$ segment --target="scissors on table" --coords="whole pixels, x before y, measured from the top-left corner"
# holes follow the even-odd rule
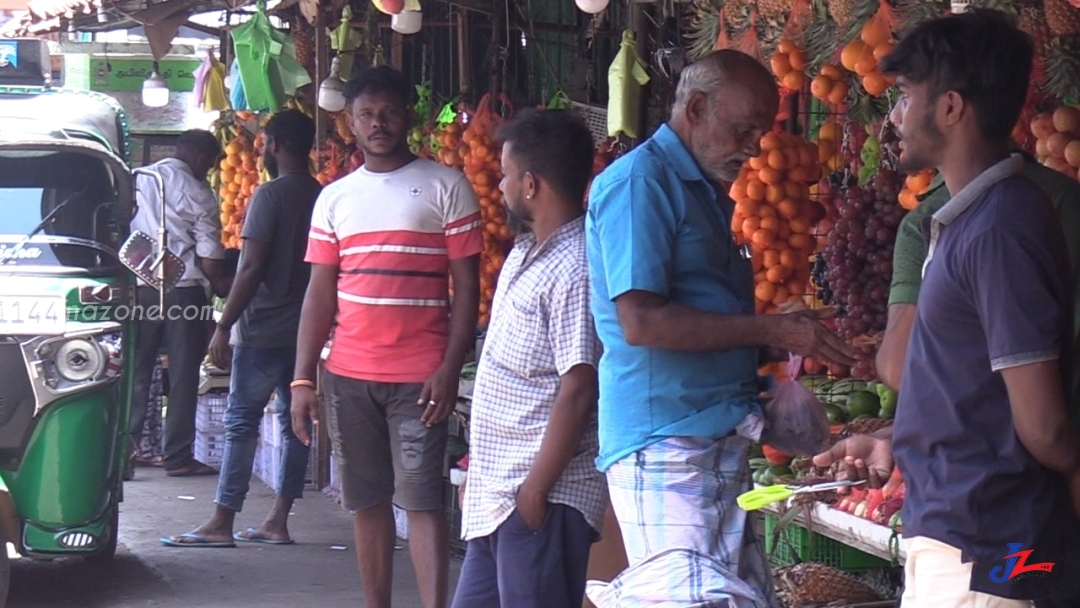
[[[852,481],[843,480],[803,486],[785,485],[776,485],[757,488],[744,493],[737,497],[737,503],[740,508],[748,511],[757,510],[800,494],[807,494],[832,490],[844,487],[854,486],[865,483],[865,480]]]

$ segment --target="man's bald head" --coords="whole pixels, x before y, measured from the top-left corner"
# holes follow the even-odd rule
[[[777,88],[773,75],[754,57],[736,50],[725,49],[715,51],[701,58],[682,70],[677,87],[673,109],[673,113],[684,109],[694,93],[699,93],[711,98],[738,95],[749,95],[765,105],[778,104],[779,97]]]
[[[683,70],[677,87],[670,125],[687,147],[706,176],[716,181],[734,181],[744,162],[760,153],[760,137],[772,127],[779,103],[778,89],[772,74],[756,59],[742,52],[731,50],[720,50],[703,57]]]

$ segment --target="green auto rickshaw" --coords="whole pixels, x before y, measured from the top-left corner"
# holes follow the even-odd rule
[[[134,361],[134,319],[146,312],[135,309],[133,272],[165,292],[181,269],[176,258],[161,259],[155,238],[139,233],[129,236],[129,223],[134,211],[133,173],[126,162],[129,147],[125,116],[114,100],[96,93],[49,88],[47,48],[38,40],[0,40],[0,548],[10,541],[20,556],[49,559],[64,556],[110,559],[117,548],[118,505],[123,495],[122,475],[127,457]],[[10,572],[7,550],[0,550],[0,607],[6,598]]]

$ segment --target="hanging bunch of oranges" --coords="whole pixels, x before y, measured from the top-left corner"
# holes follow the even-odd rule
[[[898,196],[898,202],[905,209],[909,211],[917,208],[920,202],[918,197],[928,191],[930,185],[937,173],[935,169],[925,169],[917,173],[908,176]]]
[[[813,96],[821,101],[834,106],[840,106],[845,102],[849,89],[848,85],[844,78],[844,74],[840,67],[830,64],[825,64],[820,68],[819,73],[811,82],[810,89]]]
[[[778,45],[777,50],[770,60],[770,67],[782,86],[791,91],[800,91],[805,84],[805,70],[808,59],[804,50],[798,48],[794,41],[787,39],[782,39]]]
[[[483,233],[484,245],[481,270],[481,298],[479,310],[479,325],[485,327],[488,323],[498,277],[504,263],[512,235],[507,223],[507,214],[499,185],[502,178],[500,152],[494,138],[494,131],[502,119],[490,109],[490,96],[485,96],[478,106],[477,111],[462,134],[462,140],[468,151],[463,160],[464,171],[473,188],[478,200],[484,229]]]
[[[259,172],[254,143],[242,131],[225,146],[225,156],[220,165],[221,171],[219,193],[221,204],[222,242],[225,247],[233,249],[240,249],[242,226],[249,199],[259,182]]]
[[[893,48],[891,41],[892,34],[886,14],[888,7],[884,5],[863,27],[859,35],[846,45],[841,52],[841,63],[845,69],[855,73],[861,80],[863,87],[870,96],[878,97],[885,94],[891,84],[890,80],[879,71],[878,64]]]
[[[731,187],[730,195],[736,203],[732,226],[738,242],[750,245],[755,276],[756,309],[760,313],[771,312],[789,301],[800,299],[806,291],[810,276],[810,257],[816,246],[816,240],[811,233],[811,212],[810,185],[821,179],[821,170],[816,146],[791,133],[773,132],[766,135],[761,141],[762,154],[750,160]]]
[[[437,124],[430,137],[429,148],[433,151],[436,161],[443,165],[461,170],[464,168],[464,160],[469,151],[469,146],[463,140],[463,134],[465,130],[462,113],[459,113],[454,121]]]

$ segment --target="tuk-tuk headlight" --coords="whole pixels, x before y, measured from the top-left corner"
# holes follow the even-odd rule
[[[118,331],[93,335],[87,335],[51,343],[38,350],[42,360],[45,383],[54,390],[72,389],[86,383],[110,380],[119,377],[122,371],[122,338]]]
[[[57,371],[63,378],[71,382],[84,382],[95,378],[102,374],[105,370],[106,357],[101,347],[86,339],[75,339],[63,343],[57,350],[54,359]]]

